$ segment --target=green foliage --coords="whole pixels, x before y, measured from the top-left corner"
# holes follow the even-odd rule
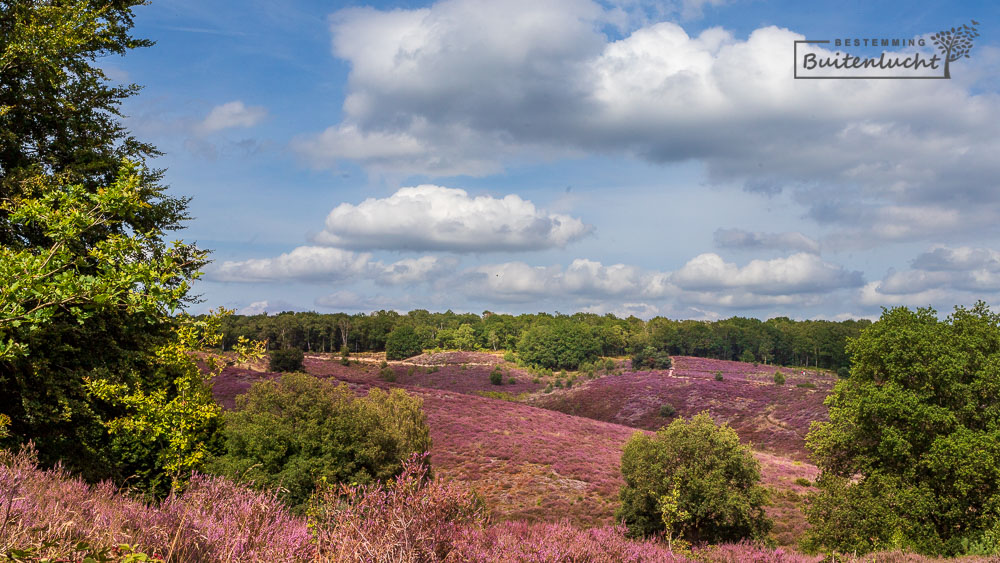
[[[495,367],[491,372],[489,377],[491,384],[496,385],[503,385],[503,374],[499,367]]]
[[[669,354],[665,351],[657,350],[655,347],[649,346],[634,354],[632,358],[632,370],[653,369],[670,369],[672,366],[672,360]]]
[[[4,2],[0,19],[0,390],[0,411],[11,418],[8,442],[34,441],[43,465],[60,461],[89,480],[112,478],[120,482],[134,474],[150,480],[136,484],[144,490],[154,489],[168,467],[186,468],[183,451],[196,451],[208,426],[198,422],[187,437],[182,426],[166,435],[155,431],[142,446],[126,438],[131,422],[160,426],[161,419],[206,420],[193,411],[180,413],[180,398],[199,386],[176,361],[178,331],[189,322],[175,317],[189,301],[188,289],[207,255],[195,246],[167,239],[186,217],[187,199],[170,196],[159,182],[162,172],[144,166],[148,157],[157,155],[155,148],[132,137],[121,123],[120,105],[139,90],[135,85],[112,86],[97,62],[110,55],[121,55],[152,43],[130,36],[134,7],[142,1],[43,2],[26,1]],[[169,406],[169,412],[153,413],[153,405]],[[157,451],[169,442],[173,454]]]
[[[718,370],[714,372],[714,379],[717,381],[723,381],[724,379],[723,373]]]
[[[837,369],[836,373],[839,378],[844,379],[850,377],[850,367],[842,366]]]
[[[796,384],[796,387],[799,388],[812,389],[816,389],[817,387],[814,383],[810,382],[803,382],[805,383],[800,383]]]
[[[413,453],[429,451],[431,442],[420,399],[394,388],[389,394],[379,389],[371,389],[366,397],[358,397],[344,384],[339,385],[304,374],[287,374],[278,379],[255,383],[246,394],[237,398],[238,410],[223,415],[226,453],[214,459],[210,465],[211,471],[242,481],[249,481],[258,487],[280,489],[285,502],[301,511],[318,481],[365,484],[393,477],[401,471],[403,461]]]
[[[555,321],[551,323],[536,325],[525,332],[518,344],[518,355],[525,363],[553,369],[575,369],[583,362],[596,359],[600,351],[600,347],[589,326],[565,321]]]
[[[689,419],[678,419],[651,437],[641,432],[635,433],[626,444],[622,458],[622,471],[625,483],[620,492],[621,505],[615,515],[636,535],[646,536],[665,531],[664,511],[669,508],[675,513],[686,512],[689,518],[672,520],[671,534],[676,534],[691,542],[716,542],[764,539],[771,527],[763,508],[767,500],[766,491],[759,485],[760,474],[759,464],[748,447],[741,445],[735,432],[727,425],[717,426],[706,412]],[[664,497],[670,498],[678,490],[674,508],[663,505]]]
[[[299,372],[303,371],[303,365],[304,355],[303,351],[296,348],[284,349],[272,350],[269,354],[269,370],[273,372]]]
[[[85,385],[94,398],[120,407],[124,411],[121,416],[105,422],[116,457],[124,461],[138,480],[133,487],[160,497],[183,484],[192,470],[200,469],[208,458],[210,445],[214,440],[221,409],[213,399],[208,381],[211,376],[220,373],[224,365],[213,357],[206,358],[208,375],[201,371],[191,353],[217,342],[221,336],[218,331],[219,317],[229,312],[223,311],[199,321],[186,316],[175,330],[176,337],[158,350],[157,376],[171,379],[171,386],[145,387],[140,385],[114,384],[105,379],[88,379]],[[257,359],[262,355],[262,343],[243,343],[237,350],[240,360]]]
[[[773,379],[774,383],[778,385],[784,385],[786,381],[786,376],[779,370],[774,371]]]
[[[394,329],[388,336],[386,342],[386,358],[389,360],[401,360],[415,356],[422,353],[422,340],[415,330],[414,327],[408,324],[403,324]]]
[[[864,552],[896,545],[931,554],[956,555],[994,528],[1000,518],[1000,366],[1000,318],[981,302],[971,309],[958,308],[943,322],[932,309],[886,309],[879,320],[848,345],[854,363],[850,378],[839,381],[827,401],[830,422],[814,423],[806,442],[824,475],[817,483],[821,492],[806,514],[812,526],[810,537],[813,547]]]
[[[504,353],[503,357],[504,361],[512,363],[516,363],[517,359],[516,355],[513,351],[509,350]]]
[[[756,358],[752,350],[745,348],[739,357],[739,361],[746,363],[751,363],[756,364]]]
[[[676,408],[672,404],[668,403],[663,403],[659,409],[659,416],[666,418],[672,417],[677,413]]]
[[[464,351],[469,351],[476,350],[478,347],[476,336],[473,327],[469,324],[462,324],[455,333],[454,346]]]
[[[385,381],[390,382],[394,382],[397,380],[395,371],[392,368],[387,366],[387,367],[380,369],[379,374],[380,378]]]

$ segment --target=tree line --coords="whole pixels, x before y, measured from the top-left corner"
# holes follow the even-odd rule
[[[485,311],[481,314],[446,312],[435,313],[420,309],[404,313],[382,310],[369,313],[348,313],[284,312],[273,315],[234,315],[223,319],[223,348],[231,348],[241,337],[266,341],[269,349],[297,348],[307,352],[337,352],[346,347],[351,352],[384,352],[390,333],[404,325],[414,331],[422,349],[517,351],[525,344],[524,336],[534,327],[570,324],[585,336],[580,341],[596,347],[596,352],[604,356],[622,356],[650,347],[674,355],[686,355],[771,364],[812,366],[838,370],[849,366],[849,358],[845,351],[846,342],[872,323],[867,320],[828,321],[824,320],[796,321],[783,316],[762,321],[754,318],[736,317],[714,321],[674,320],[658,316],[646,321],[633,316],[622,318],[609,314],[578,313],[571,315],[541,313],[514,315]]]

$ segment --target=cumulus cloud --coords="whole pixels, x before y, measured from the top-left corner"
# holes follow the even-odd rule
[[[249,128],[261,122],[267,115],[267,110],[261,106],[246,106],[241,100],[236,100],[214,107],[209,113],[195,128],[198,133],[207,134],[230,128]]]
[[[867,283],[859,293],[859,300],[863,305],[876,306],[895,305],[918,306],[932,305],[941,308],[948,308],[957,303],[966,303],[985,298],[996,298],[1000,292],[1000,252],[989,248],[980,248],[964,246],[954,247],[935,245],[911,261],[911,269],[902,271],[891,270],[880,280]]]
[[[326,220],[325,229],[315,237],[315,242],[340,248],[470,252],[519,251],[561,247],[590,233],[593,228],[574,217],[542,211],[531,202],[512,194],[499,198],[488,196],[471,197],[465,190],[429,185],[401,189],[387,198],[366,200],[358,205],[343,203],[331,211]]]
[[[371,253],[358,253],[343,249],[314,246],[301,246],[274,258],[262,258],[239,261],[228,261],[209,272],[209,278],[216,281],[231,282],[267,282],[290,281],[319,282],[367,279],[382,285],[410,285],[427,281],[443,273],[454,269],[457,264],[456,259],[431,256],[404,259],[388,264],[372,259]]]
[[[785,258],[777,258],[770,260],[753,260],[745,266],[725,262],[721,257],[713,253],[706,253],[695,257],[671,275],[670,281],[679,288],[695,292],[703,292],[707,290],[736,289],[762,296],[761,302],[796,294],[817,293],[863,285],[862,272],[847,270],[840,266],[822,260],[814,254],[797,253]]]
[[[718,229],[714,234],[715,245],[720,248],[743,250],[772,250],[801,251],[819,254],[820,246],[817,241],[799,232],[768,233],[764,232],[750,232],[739,229]]]
[[[505,162],[548,150],[630,154],[654,162],[704,161],[710,181],[770,194],[791,190],[816,220],[843,224],[851,240],[916,240],[993,225],[1000,209],[995,180],[1000,176],[999,141],[993,124],[1000,122],[1000,102],[994,96],[969,93],[960,81],[854,81],[790,80],[788,67],[791,42],[804,36],[787,29],[764,27],[742,39],[721,28],[709,28],[694,36],[670,21],[645,25],[614,41],[600,31],[630,9],[630,1],[606,7],[588,0],[490,2],[486,0],[444,0],[422,9],[382,11],[368,8],[338,11],[331,20],[333,54],[352,65],[342,119],[324,132],[300,138],[295,148],[315,164],[332,166],[340,159],[357,160],[370,167],[433,174],[479,174],[502,168]],[[864,229],[849,211],[868,205],[874,229]],[[706,2],[667,3],[695,14]],[[971,210],[984,210],[975,221],[955,221]],[[958,66],[951,71],[958,77],[967,69]]]
[[[599,262],[586,259],[575,259],[565,268],[559,265],[545,266],[532,266],[520,261],[478,266],[469,270],[463,274],[466,292],[472,295],[487,296],[496,299],[511,301],[526,301],[534,299],[569,296],[608,297],[661,297],[667,294],[668,288],[664,280],[665,274],[657,272],[645,272],[636,267],[620,264],[606,266]]]
[[[239,261],[227,261],[209,273],[211,279],[229,282],[268,282],[289,280],[310,281],[333,281],[357,278],[368,272],[371,266],[371,254],[365,253],[360,254],[341,249],[311,246],[301,246],[274,258],[264,258]]]

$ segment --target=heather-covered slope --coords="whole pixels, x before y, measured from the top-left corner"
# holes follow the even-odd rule
[[[623,445],[636,428],[576,416],[524,404],[435,389],[404,385],[400,381],[390,384],[378,379],[375,369],[364,365],[343,366],[335,360],[306,359],[306,368],[310,373],[347,382],[361,392],[369,386],[402,387],[423,398],[432,438],[431,461],[437,476],[466,483],[477,489],[499,518],[554,522],[566,520],[577,526],[611,525],[621,483],[620,460]],[[809,489],[795,483],[796,478],[813,480],[817,474],[815,466],[774,455],[758,453],[765,485],[774,489],[773,504],[768,510],[776,522],[775,534],[782,545],[792,545],[805,527],[801,511],[802,495]],[[225,404],[233,404],[229,394],[248,384],[253,375],[235,370],[229,370],[216,381],[216,397]],[[470,369],[452,373],[455,378],[477,377]],[[602,378],[617,383],[635,376],[625,375]],[[430,374],[420,373],[413,377],[423,378]]]
[[[755,449],[790,457],[803,462],[807,460],[804,438],[812,421],[827,419],[827,412],[823,402],[837,378],[809,371],[804,375],[798,370],[737,362],[688,357],[674,357],[674,370],[627,372],[620,376],[606,376],[577,385],[567,390],[559,390],[533,398],[532,404],[569,414],[651,430],[669,423],[670,419],[660,415],[661,404],[670,403],[677,411],[677,415],[687,417],[707,409],[718,422],[726,422],[735,429],[743,441],[752,443]],[[775,371],[781,371],[787,380],[784,385],[776,385],[773,380]],[[722,381],[716,380],[715,373],[722,372]]]

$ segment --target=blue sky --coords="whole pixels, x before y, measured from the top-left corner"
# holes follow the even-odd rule
[[[140,83],[145,89],[125,106],[128,127],[166,153],[157,161],[174,193],[192,196],[191,220],[180,236],[213,250],[213,262],[194,288],[205,299],[193,312],[221,305],[245,312],[411,310],[592,312],[710,319],[736,315],[834,319],[877,315],[882,305],[934,306],[943,311],[981,299],[996,305],[1000,296],[1000,44],[1000,9],[995,2],[779,2],[739,0],[613,1],[568,0],[492,2],[481,0],[357,3],[170,0],[137,8],[136,34],[157,41],[154,47],[101,61],[112,79]],[[793,40],[859,37],[921,38],[974,19],[981,25],[969,58],[953,63],[950,80],[792,80]]]

